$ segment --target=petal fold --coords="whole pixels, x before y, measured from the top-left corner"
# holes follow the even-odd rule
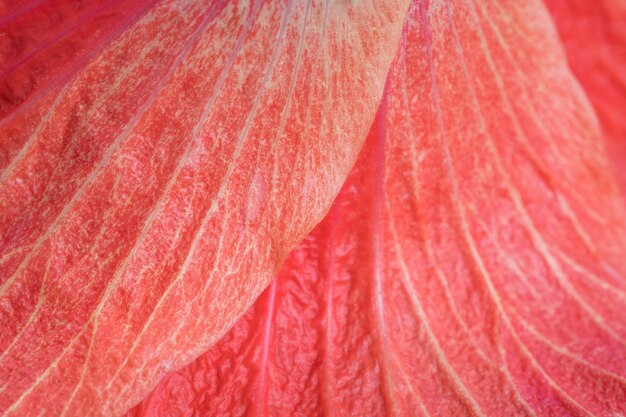
[[[385,96],[361,156],[327,218],[291,253],[276,282],[220,343],[189,366],[166,377],[155,391],[127,416],[257,415],[266,416],[614,416],[626,414],[626,264],[626,215],[618,187],[611,173],[595,115],[568,67],[548,13],[539,1],[415,1],[410,8],[401,45],[389,76]]]
[[[157,2],[101,2],[91,11],[92,2],[32,1],[33,11],[50,6],[59,14],[43,16],[54,21],[39,26],[45,35],[29,54],[47,63],[37,73],[14,56],[8,64],[52,86],[18,96],[12,96],[13,78],[2,78],[0,95],[13,97],[0,124],[0,322],[0,414],[11,416],[116,416],[143,398],[166,372],[180,368],[213,345],[247,309],[277,273],[286,255],[325,215],[355,161],[376,112],[401,33],[408,0],[351,2],[165,0]],[[82,27],[110,17],[117,22],[119,33],[104,44],[63,31],[113,30],[105,21],[100,28]],[[49,61],[53,55],[66,59],[58,36],[82,43],[78,49],[95,48],[66,66]],[[9,21],[28,11],[28,5],[10,2]],[[27,25],[14,25],[14,39],[29,38]],[[131,4],[141,11],[133,21],[126,13]],[[84,18],[70,15],[83,5]]]

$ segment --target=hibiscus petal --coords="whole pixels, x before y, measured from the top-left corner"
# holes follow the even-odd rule
[[[449,2],[416,0],[410,8],[401,48],[390,73],[385,98],[361,156],[326,220],[291,254],[276,282],[221,342],[189,366],[166,377],[155,391],[127,416],[339,415],[344,416],[616,416],[626,414],[626,264],[626,217],[617,186],[611,175],[594,115],[568,69],[547,12],[538,1],[519,2],[483,1]]]
[[[571,68],[589,96],[599,117],[607,137],[607,148],[622,190],[626,193],[626,42],[626,1],[620,0],[547,0],[546,3],[553,16],[567,53]]]
[[[148,10],[157,0],[108,0],[85,2],[71,2],[64,0],[35,0],[31,1],[3,1],[0,5],[0,57],[0,118],[14,112],[21,104],[27,107],[77,71],[88,59],[96,54]]]
[[[407,2],[312,2],[163,0],[150,7],[137,22],[125,25],[119,35],[90,58],[80,58],[81,68],[43,68],[42,79],[55,81],[44,93],[32,92],[0,122],[2,169],[0,177],[0,412],[9,415],[118,415],[145,396],[166,372],[183,366],[211,346],[252,303],[276,273],[288,252],[325,215],[359,152],[377,108],[400,35]],[[55,43],[42,43],[39,53],[46,57]],[[9,20],[24,12],[16,9]]]

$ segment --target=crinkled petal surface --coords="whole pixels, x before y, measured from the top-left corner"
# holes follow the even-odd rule
[[[545,0],[553,16],[566,50],[571,68],[589,96],[599,117],[607,137],[607,147],[623,192],[626,193],[626,0]]]
[[[12,416],[119,416],[144,397],[167,371],[178,369],[208,349],[247,309],[277,273],[288,252],[324,217],[358,155],[376,112],[400,36],[408,0],[351,2],[162,0],[158,2],[116,1],[85,2],[59,1],[3,2],[2,25],[12,30],[1,41],[10,61],[2,63],[0,142],[0,414]],[[14,75],[30,74],[29,88],[19,86]],[[33,15],[32,26],[23,20]]]
[[[219,344],[183,370],[168,375],[155,391],[127,416],[456,416],[626,416],[626,317],[625,215],[618,187],[611,175],[597,123],[587,100],[569,70],[546,9],[540,2],[464,1],[414,1],[410,8],[401,46],[389,78],[383,102],[362,154],[329,215],[291,254],[277,280]]]

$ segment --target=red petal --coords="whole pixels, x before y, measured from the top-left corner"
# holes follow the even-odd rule
[[[37,0],[25,1],[5,0],[0,6],[0,58],[0,119],[11,113],[22,104],[27,107],[74,74],[86,61],[95,56],[116,37],[144,14],[157,0],[106,0],[86,2],[72,2],[65,0]]]
[[[170,374],[130,416],[254,415],[423,416],[616,416],[626,413],[626,264],[626,217],[619,192],[610,174],[593,114],[568,69],[545,9],[537,2],[430,2],[414,1],[405,28],[403,43],[388,80],[387,93],[361,157],[327,219],[291,254],[277,281],[220,343],[183,370]]]
[[[0,412],[9,415],[116,415],[144,397],[167,371],[183,366],[214,343],[250,305],[275,274],[289,251],[324,216],[358,154],[376,111],[401,30],[406,4],[403,0],[376,4],[281,2],[242,2],[165,0],[152,7],[64,83],[56,76],[69,68],[42,68],[56,84],[41,99],[35,94],[0,122],[2,165],[0,185]],[[53,44],[43,43],[41,57],[47,62]]]
[[[554,17],[558,30],[565,47],[572,70],[589,96],[599,117],[607,137],[607,147],[622,189],[626,194],[626,1],[619,0],[546,0],[547,4]]]

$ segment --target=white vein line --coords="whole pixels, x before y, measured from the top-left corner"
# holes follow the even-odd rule
[[[421,396],[413,384],[410,380],[409,377],[403,368],[400,368],[399,370],[406,387],[408,387],[413,397],[413,399],[416,403],[422,415],[426,417],[430,417],[432,416],[428,411],[425,405]]]
[[[514,380],[514,379],[508,368],[505,356],[507,356],[499,339],[497,346],[502,364],[495,363],[477,343],[471,331],[466,322],[461,316],[457,303],[454,300],[444,274],[439,266],[439,262],[436,259],[429,241],[425,236],[423,237],[426,247],[427,255],[435,266],[436,274],[442,286],[447,301],[452,311],[454,317],[461,327],[471,345],[473,346],[478,355],[482,358],[486,365],[500,372],[506,379],[516,398],[520,404],[526,411],[529,415],[536,416],[536,413],[523,396]]]
[[[433,92],[442,146],[444,153],[444,162],[452,189],[452,202],[458,212],[461,229],[472,258],[476,264],[485,283],[488,291],[503,319],[517,343],[531,363],[554,389],[560,393],[567,402],[589,415],[593,415],[584,407],[568,394],[557,384],[552,379],[544,370],[518,336],[499,298],[489,274],[479,253],[474,240],[470,232],[464,207],[461,203],[459,197],[458,185],[447,138],[446,138],[438,89],[434,75],[434,63],[432,55],[428,58],[431,66],[431,76]],[[449,2],[447,2],[447,15],[454,33],[456,34],[456,27],[453,19],[451,7]],[[460,46],[457,42],[457,50],[462,62],[464,58]],[[458,43],[458,35],[456,39]]]
[[[44,84],[42,89],[37,90],[25,100],[18,104],[11,112],[0,117],[0,129],[23,114],[46,98],[52,93],[58,84],[62,85],[67,84],[80,77],[81,70],[89,65],[90,60],[107,48],[117,39],[123,31],[139,22],[145,15],[150,20],[149,10],[159,0],[150,0],[144,3],[142,7],[134,10],[130,20],[126,20],[123,25],[118,26],[115,31],[109,33],[97,44],[95,48],[82,55],[76,60],[63,72],[54,76]]]
[[[224,67],[221,72],[212,95],[204,105],[204,109],[199,121],[194,127],[191,137],[192,139],[188,143],[183,155],[178,162],[174,172],[159,200],[153,210],[150,214],[138,239],[129,256],[125,259],[123,267],[118,270],[114,282],[116,282],[125,270],[128,263],[134,256],[140,245],[147,235],[150,228],[163,208],[166,198],[170,193],[192,150],[194,145],[198,140],[202,129],[216,100],[220,93],[226,78],[232,68],[250,29],[250,23],[258,11],[256,7],[246,20],[244,28]],[[203,23],[194,35],[195,37],[193,44],[201,37],[211,20],[212,14],[208,13]],[[119,373],[122,367],[120,367],[106,386],[107,391],[110,388],[115,378]],[[154,312],[160,304],[167,294],[164,294],[157,303],[149,317],[149,322],[152,317]],[[187,260],[193,251],[193,244],[186,259]],[[198,235],[198,230],[193,240],[194,244]],[[127,363],[128,355],[123,363]],[[172,287],[169,285],[168,290]]]
[[[527,414],[532,416],[537,417],[537,415],[535,411],[532,407],[526,400],[520,390],[508,368],[506,356],[506,350],[502,344],[503,343],[498,343],[498,349],[499,353],[502,358],[503,362],[503,372],[507,381],[508,381],[516,399],[520,404]]]
[[[0,363],[11,350],[11,349],[22,336],[32,322],[39,317],[38,315],[40,310],[47,298],[48,292],[44,289],[48,274],[48,267],[46,267],[41,283],[36,307],[31,313],[27,321],[22,327],[17,335],[13,339],[11,343],[0,355]],[[86,253],[82,254],[75,264],[70,267],[69,270],[65,271],[59,283],[65,282],[66,278],[71,275],[74,271],[79,269],[83,263],[88,261],[87,255],[93,255],[93,249],[100,241],[105,231],[104,227],[98,233],[94,241],[89,247]],[[98,265],[102,268],[115,256],[111,253],[105,258],[101,259]],[[102,223],[106,223],[110,217],[110,213],[105,216],[106,220]],[[54,256],[52,254],[48,256],[48,264]],[[74,300],[80,302],[85,297]],[[50,252],[54,252],[52,248]]]
[[[512,306],[510,306],[514,314],[519,320],[524,327],[542,342],[550,347],[558,353],[575,361],[589,366],[598,372],[611,377],[617,379],[621,382],[626,383],[626,379],[619,375],[607,369],[594,364],[574,353],[556,343],[550,338],[530,324],[516,308]],[[521,280],[519,281],[524,281],[524,276],[517,262],[496,246],[496,249],[501,257],[507,259],[507,268]],[[484,231],[492,242],[494,242],[493,238],[490,236],[489,231],[484,225],[483,227]]]
[[[14,281],[22,270],[26,267],[28,262],[36,251],[45,241],[60,226],[61,221],[88,188],[95,180],[108,163],[115,151],[120,147],[122,143],[130,134],[134,130],[144,114],[154,102],[159,94],[183,62],[190,50],[193,39],[191,34],[191,41],[186,42],[180,53],[173,62],[171,67],[163,76],[150,96],[142,106],[137,113],[129,122],[122,133],[120,134],[106,151],[97,167],[92,171],[70,201],[49,227],[45,234],[40,237],[29,254],[22,262],[20,266],[12,276],[0,289],[0,295],[3,295],[3,290],[7,290],[9,285]],[[0,357],[1,361],[8,351],[8,347]],[[68,275],[66,272],[59,282],[63,282]],[[29,318],[30,323],[33,319],[34,311]],[[43,286],[46,281],[42,281]]]
[[[47,260],[46,265],[42,279],[42,284],[38,293],[37,302],[35,306],[34,313],[30,315],[25,324],[13,338],[11,342],[0,355],[0,364],[6,355],[13,347],[16,343],[22,336],[28,327],[34,320],[36,314],[41,308],[43,304],[44,292],[45,287],[44,283],[49,272],[50,264],[52,257],[51,255]]]
[[[6,260],[10,258],[16,254],[16,253],[25,251],[29,249],[30,249],[29,245],[23,245],[25,246],[20,246],[12,248],[12,249],[0,256],[0,265],[4,264]]]
[[[502,48],[508,60],[515,70],[520,79],[525,80],[527,85],[536,86],[538,85],[545,90],[549,87],[543,83],[538,84],[536,80],[530,80],[525,72],[521,70],[517,62],[512,55],[510,46],[489,13],[486,12],[483,3],[478,3],[480,14],[484,17],[495,36],[498,43]],[[548,133],[542,118],[538,116],[537,110],[534,101],[531,101],[525,88],[520,90],[525,100],[530,106],[529,110],[532,112],[533,118],[538,125],[545,138],[552,136]],[[523,141],[526,149],[532,157],[534,157],[543,172],[545,171],[539,162],[540,158],[536,154],[535,149],[527,141]],[[499,13],[505,16],[509,13],[502,9],[502,5],[498,2],[494,2],[493,7],[498,9]],[[594,212],[587,212],[599,222],[604,222],[601,216]],[[550,178],[558,184],[563,182],[561,178]],[[553,150],[563,156],[559,148],[553,148]],[[515,128],[521,128],[521,124],[514,120],[518,124]],[[582,196],[582,202],[586,201],[585,196]],[[525,139],[524,135],[520,139]]]
[[[408,269],[402,255],[402,250],[398,242],[397,235],[393,218],[390,223],[394,240],[394,245],[398,253],[398,258],[402,272],[401,276],[402,282],[416,314],[423,325],[427,336],[434,351],[435,357],[451,379],[457,392],[465,402],[465,405],[472,414],[479,416],[484,417],[482,410],[460,378],[448,360],[437,339],[430,325],[429,321],[421,303],[410,282]],[[419,6],[420,21],[426,40],[425,42],[430,66],[430,79],[432,86],[433,96],[433,100],[437,109],[437,119],[439,123],[440,130],[440,134],[443,135],[443,123],[441,119],[441,114],[438,94],[436,84],[433,59],[432,42],[430,31],[430,25],[429,16],[424,3],[420,1]]]
[[[127,265],[129,260],[135,253],[139,243],[141,243],[158,212],[159,212],[164,198],[172,187],[179,172],[187,157],[192,144],[198,138],[194,136],[194,140],[189,142],[187,151],[179,161],[176,171],[174,175],[165,188],[165,192],[161,196],[153,210],[149,215],[147,220],[138,239],[116,274],[114,278],[107,287],[104,295],[99,304],[83,327],[60,354],[44,371],[35,381],[6,411],[7,416],[11,412],[17,409],[22,402],[47,376],[58,364],[62,358],[77,341],[87,328],[87,327],[100,312],[102,307],[112,292],[120,277]],[[229,62],[224,68],[214,94],[212,100],[217,96],[217,92],[221,89],[226,74],[232,66],[234,59],[234,55],[238,54],[238,49],[234,49]],[[210,100],[206,107],[210,108],[212,104]],[[242,35],[247,34],[245,29]],[[180,56],[180,62],[184,59]],[[199,123],[198,126],[203,123]]]
[[[212,282],[212,277],[217,272],[218,262],[215,262],[213,267],[211,271],[207,276],[208,278],[205,283],[199,297],[202,301],[205,299],[207,290]],[[215,211],[217,207],[217,202],[222,198],[221,196],[225,190],[226,183],[221,183],[224,187],[220,189],[219,194],[204,219],[208,222],[211,217]],[[264,89],[267,84],[267,81],[271,78],[274,68],[276,61],[270,64],[271,66],[268,70],[264,79],[263,83]],[[215,258],[216,260],[220,258],[223,246],[222,245],[222,239],[219,239],[217,243],[218,247],[217,254]],[[177,335],[183,325],[183,321],[181,320],[179,325],[178,325],[173,333],[174,336]],[[222,223],[221,230],[225,230],[225,226],[227,222],[226,217]],[[239,153],[236,152],[235,161],[236,162],[229,167],[234,167],[239,157]],[[279,33],[279,39],[284,39],[284,30]],[[256,97],[255,103],[257,102],[261,95],[263,91],[259,91],[258,95]],[[252,113],[250,113],[247,122],[251,122],[253,120]],[[241,138],[247,136],[247,132],[244,136],[240,136],[240,139],[238,143],[242,144]],[[241,241],[241,239],[236,246],[239,248]],[[169,286],[167,291],[171,290],[172,286]],[[230,172],[227,176],[231,175],[233,171],[228,171]],[[254,108],[253,112],[255,112],[259,109]],[[162,346],[165,342],[160,343],[159,346]],[[205,228],[201,224],[200,229]],[[277,47],[280,42],[277,42]],[[173,337],[173,336],[170,336],[170,340]],[[238,148],[240,152],[241,149]]]
[[[40,236],[31,248],[27,255],[7,281],[0,286],[0,296],[4,295],[9,287],[23,270],[43,243],[59,226],[64,217],[85,192],[90,184],[95,180],[100,172],[104,169],[115,152],[121,145],[126,137],[131,133],[155,99],[166,83],[173,74],[176,64],[173,64],[169,71],[164,75],[168,78],[162,78],[157,85],[155,89],[133,117],[128,121],[123,130],[105,151],[100,161],[74,193],[71,200],[65,205],[60,213]],[[135,66],[125,70],[108,91],[108,94],[98,99],[98,102],[94,104],[94,108],[99,109],[103,104],[107,98],[113,94],[128,74]],[[141,53],[134,62],[139,62],[148,52],[144,47]],[[182,56],[178,55],[174,62],[180,64]],[[76,133],[73,138],[78,134]]]
[[[487,144],[493,155],[497,171],[504,178],[507,191],[519,214],[524,226],[535,246],[546,262],[563,288],[582,308],[598,326],[622,344],[626,346],[624,339],[604,321],[603,317],[592,307],[591,307],[571,284],[556,260],[550,253],[548,246],[524,207],[519,191],[515,189],[499,155],[492,136],[488,130],[465,63],[464,53],[458,37],[456,26],[449,11],[453,32],[464,75],[468,83],[470,93],[479,123],[489,140]],[[499,91],[507,109],[507,113],[511,114],[510,104],[503,89],[504,82],[496,70],[481,29],[480,30],[481,38],[484,44],[483,51],[493,75],[497,82]],[[476,19],[472,0],[468,0],[475,17],[476,24],[480,27],[480,23]],[[446,2],[449,10],[451,6]]]
[[[325,85],[329,85],[330,73],[328,63],[328,47],[327,34],[329,10],[329,1],[326,0],[322,20],[322,30],[320,38],[320,44],[316,50],[313,70],[309,75],[311,82],[317,81],[317,73],[320,66],[320,60],[324,63],[323,67]],[[301,137],[299,139],[297,143],[296,161],[302,150],[302,137],[308,137],[311,125],[312,109],[312,101],[314,94],[310,94],[307,99],[307,111],[305,121],[305,134]],[[326,111],[330,95],[331,90],[327,87],[324,99],[324,108]],[[320,130],[320,135],[318,135],[318,141],[321,137],[321,135],[324,119],[322,119]],[[323,58],[319,58],[321,54]],[[326,114],[325,110],[322,114]]]
[[[448,360],[441,346],[430,325],[430,323],[418,296],[410,281],[410,274],[402,253],[402,248],[398,242],[395,224],[392,218],[390,223],[394,240],[394,245],[398,254],[399,265],[402,272],[401,277],[401,281],[408,295],[415,313],[417,317],[422,324],[436,359],[451,380],[460,398],[461,402],[472,414],[477,416],[486,417],[481,408],[472,395]]]
[[[380,335],[378,342],[381,346],[385,345],[385,340],[390,340],[385,323],[383,314],[382,281],[384,274],[381,270],[381,274],[374,274],[375,279],[373,280],[374,292],[374,299],[373,306],[375,319]],[[400,407],[396,398],[395,379],[393,376],[392,365],[385,354],[381,354],[381,365],[383,376],[383,384],[389,384],[388,390],[383,390],[383,393],[391,396],[391,409],[390,411],[392,415],[398,415]],[[398,370],[406,387],[408,387],[421,412],[428,417],[432,416],[426,407],[421,396],[409,378],[406,372],[402,366],[398,366]],[[396,350],[391,341],[389,349]]]
[[[593,280],[597,286],[601,288],[605,291],[612,292],[614,296],[623,302],[626,302],[626,294],[618,288],[602,280],[596,280],[595,275],[585,267],[579,264],[568,256],[563,253],[558,249],[553,249],[557,258],[561,259],[563,263],[567,265],[589,281]],[[517,261],[507,253],[501,249],[493,235],[487,226],[482,220],[477,220],[482,228],[484,233],[492,243],[495,249],[503,260],[506,261],[506,266],[523,282],[528,284]],[[527,285],[528,289],[536,299],[540,299],[541,296],[532,285]]]
[[[58,283],[65,282],[66,278],[71,275],[74,271],[79,269],[83,264],[89,260],[88,255],[94,255],[94,249],[100,242],[105,232],[105,228],[101,228],[96,235],[94,240],[87,249],[68,270],[64,272],[63,277]],[[31,322],[37,318],[38,310],[41,306],[47,297],[48,292],[44,290],[47,279],[48,271],[48,267],[46,267],[43,278],[41,281],[40,290],[36,310],[32,311],[27,322],[22,328],[19,335],[14,338],[12,344],[15,343]],[[114,256],[112,253],[100,260],[99,265],[101,267],[105,266]],[[111,216],[111,210],[107,210],[105,213],[103,224],[106,224],[109,220]],[[10,349],[9,346],[0,356],[0,363]],[[117,188],[119,181],[119,176],[116,176],[116,180],[114,185],[114,189]],[[48,255],[48,264],[55,255]],[[50,251],[53,252],[54,244],[51,244],[51,248]],[[75,300],[80,302],[83,298]]]
[[[272,58],[264,78],[262,90],[258,92],[252,109],[246,121],[245,133],[239,136],[239,143],[243,146],[243,141],[247,140],[247,134],[255,115],[258,110],[258,103],[273,73],[278,57],[279,51],[282,47],[283,42],[286,29],[288,14],[284,14],[279,32],[275,48],[272,54]],[[213,281],[212,278],[217,270],[218,262],[215,262],[214,266],[206,281],[201,293],[201,299],[204,300],[208,289]],[[204,218],[208,221],[217,208],[217,203],[211,207],[211,212]],[[291,13],[291,9],[293,5],[293,0],[290,1],[285,12]],[[222,247],[222,239],[218,240],[218,253],[221,253]],[[236,163],[229,166],[229,171],[228,176],[232,175],[232,170]],[[235,159],[238,160],[242,146],[236,153]],[[222,229],[225,230],[226,219],[224,219]],[[220,196],[225,191],[225,187],[224,190],[220,190]]]
[[[626,303],[626,290],[623,289],[607,281],[598,278],[598,275],[591,271],[586,267],[582,265],[571,257],[558,249],[553,249],[556,253],[557,258],[560,258],[562,262],[570,267],[577,272],[588,281],[593,283],[600,288],[606,291],[612,292],[614,296]]]
[[[407,282],[408,270],[402,254],[402,250],[398,243],[398,238],[393,217],[391,217],[391,228],[404,276],[403,283],[418,315],[422,320],[430,340],[435,349],[440,362],[452,377],[457,389],[469,404],[467,404],[475,415],[482,415],[482,411],[478,405],[474,401],[471,395],[447,360],[437,341],[426,317],[426,315],[412,286]],[[404,80],[404,84],[408,86],[406,47],[401,47],[401,57],[400,61],[403,69],[402,74]],[[421,22],[424,31],[428,30],[429,23],[425,21],[427,12],[422,1],[419,4],[419,12],[422,16]],[[412,176],[416,184],[420,182],[415,173],[417,168],[416,163],[416,157],[412,157],[411,162],[413,169]],[[401,88],[404,105],[406,109],[410,109],[410,107],[406,93],[406,88]],[[411,149],[413,155],[417,155],[416,140],[409,141]],[[409,137],[414,139],[418,137],[413,130],[413,125],[409,121]],[[430,46],[427,46],[429,55],[433,54]],[[404,46],[407,41],[404,35],[402,41]],[[431,78],[434,75],[431,69]],[[430,38],[429,32],[426,37]]]
[[[406,53],[408,46],[407,34],[403,30],[402,43],[399,50],[400,52],[400,60],[398,66],[403,71],[398,70],[398,77],[402,77],[402,88],[400,88],[402,95],[403,105],[406,110],[411,109],[410,102],[407,93],[410,83],[408,82],[409,78],[407,66],[407,58]],[[416,185],[421,182],[417,174],[417,163],[419,159],[417,148],[417,138],[419,137],[415,132],[413,125],[409,117],[407,137],[414,139],[412,140],[408,140],[411,152],[411,156],[410,160],[411,166],[416,168],[410,173]],[[426,10],[420,10],[420,13],[426,13]],[[420,2],[420,8],[423,8],[422,4]]]
[[[450,292],[447,282],[441,269],[435,257],[430,240],[427,239],[425,231],[420,222],[420,233],[425,243],[426,254],[435,267],[436,274],[444,290],[446,297],[455,317],[468,337],[468,338],[478,353],[488,365],[496,369],[502,369],[499,365],[495,363],[488,356],[475,342],[470,330],[462,318]],[[400,49],[400,59],[396,66],[403,71],[398,70],[397,76],[402,78],[402,85],[400,89],[404,108],[411,109],[407,94],[408,88],[410,84],[407,70],[406,43],[406,33],[403,33],[402,42]],[[409,158],[412,169],[411,174],[414,184],[419,185],[421,181],[418,175],[419,169],[418,163],[417,140],[409,140],[412,158]],[[413,124],[409,121],[407,125],[408,132],[407,137],[414,139],[419,138],[413,128]],[[413,193],[416,203],[419,199],[417,193]]]
[[[115,92],[122,83],[126,76],[135,68],[140,65],[132,65],[126,67],[121,71],[119,72],[119,76],[115,78],[115,82],[109,87],[106,93],[98,97],[97,99],[90,108],[91,113],[97,113],[96,110],[98,110],[106,104],[106,100]],[[141,61],[145,55],[146,55],[151,51],[144,47],[140,55],[130,62],[133,63],[137,63]],[[64,89],[70,90],[73,85],[73,81],[66,83]],[[72,138],[73,140],[79,133],[72,134]],[[176,23],[173,20],[168,22],[169,24]],[[80,79],[80,74],[76,77]],[[162,30],[168,30],[167,27]],[[57,170],[55,167],[54,174]],[[80,125],[83,126],[85,122]],[[0,123],[5,121],[1,120]],[[150,47],[150,44],[146,45]]]
[[[526,347],[517,334],[506,313],[502,305],[484,264],[479,254],[474,241],[468,229],[466,217],[464,210],[460,207],[460,203],[456,202],[456,206],[461,218],[462,228],[467,245],[468,244],[472,257],[478,266],[480,271],[480,275],[484,278],[489,292],[498,310],[502,315],[503,319],[511,331],[512,335],[525,354],[531,361],[534,367],[538,369],[542,375],[550,385],[563,395],[565,399],[586,413],[593,415],[573,398],[568,395],[564,390],[559,387],[545,371],[542,366],[538,364],[534,357]],[[458,200],[458,195],[454,197]]]
[[[528,331],[545,345],[558,354],[582,365],[592,369],[596,372],[612,379],[619,383],[623,388],[626,387],[626,378],[623,376],[615,372],[598,365],[571,351],[567,348],[556,343],[537,329],[526,320],[513,307],[513,311],[524,328]]]
[[[550,176],[544,167],[534,148],[530,144],[517,115],[513,112],[509,101],[508,105],[513,122],[513,126],[518,137],[534,163],[544,176],[559,185],[564,182],[559,176],[555,177]],[[528,81],[526,74],[522,71],[517,62],[511,54],[510,49],[501,32],[489,14],[484,11],[484,4],[478,2],[478,6],[480,13],[486,20],[501,47],[504,51],[507,58],[513,67],[517,76]],[[567,217],[570,221],[576,232],[583,241],[588,250],[597,258],[597,250],[591,239],[582,226],[574,211],[571,208],[568,201],[559,194],[556,194],[558,201]],[[521,93],[528,104],[528,109],[531,113],[532,118],[538,126],[540,131],[544,138],[549,143],[550,134],[543,120],[538,114],[534,101],[530,99],[526,88],[522,88]],[[531,85],[537,85],[534,80]],[[508,101],[507,97],[502,98]],[[485,32],[481,28],[481,33]]]
[[[260,98],[265,91],[269,83],[269,79],[274,69],[283,41],[288,19],[291,10],[292,0],[285,9],[277,41],[266,73],[262,82],[262,86],[257,93],[251,110],[247,117],[244,128],[238,138],[237,144],[226,173],[222,181],[217,195],[213,200],[212,204],[205,214],[199,227],[194,235],[191,246],[188,252],[182,267],[153,308],[141,330],[135,339],[127,355],[122,363],[118,368],[107,386],[110,387],[121,371],[125,366],[139,343],[142,337],[147,331],[155,317],[155,313],[166,299],[177,283],[179,283],[186,273],[197,246],[202,236],[206,225],[216,210],[219,202],[223,196],[231,178],[244,146],[248,138],[248,134],[255,116],[259,108]],[[206,286],[213,280],[207,279]]]
[[[566,348],[561,346],[529,323],[524,317],[515,307],[511,306],[514,314],[526,328],[544,343],[548,345],[558,352],[567,356],[581,363],[587,364],[600,372],[618,379],[626,383],[626,379],[619,375],[607,369],[594,364],[576,354],[571,352]],[[507,259],[507,268],[521,280],[519,281],[524,281],[524,276],[517,261],[510,257],[496,245],[496,249],[501,257]],[[495,243],[486,226],[483,226],[484,231],[492,242]]]
[[[295,89],[295,84],[301,62],[301,54],[303,49],[305,36],[307,25],[307,20],[310,8],[310,2],[307,1],[305,7],[302,26],[298,43],[296,55],[296,62],[292,69],[291,73],[289,86],[287,92],[287,100],[282,111],[278,130],[275,136],[277,139],[272,142],[269,154],[276,156],[276,150],[279,145],[283,143],[282,138],[286,124],[287,115],[292,103],[292,96]],[[248,193],[248,201],[245,219],[245,230],[249,230],[249,217],[250,207],[253,202],[251,198],[254,184],[251,183]],[[243,238],[238,240],[234,253],[233,259],[244,259],[245,256],[252,256],[247,254],[240,255],[241,248],[247,240]],[[266,159],[261,156],[261,146],[256,150],[256,168],[255,175],[261,168]],[[273,164],[272,185],[272,190],[277,190],[276,183],[278,165],[275,161]],[[258,216],[258,222],[261,223],[265,216],[267,205]],[[252,245],[247,248],[246,252],[257,249]],[[278,193],[272,194],[278,196]]]
[[[0,183],[2,183],[19,162],[23,160],[25,156],[31,148],[41,132],[50,119],[53,114],[55,109],[57,108],[68,89],[68,85],[65,85],[58,93],[53,102],[33,133],[28,138],[17,153],[6,167],[0,174]]]
[[[453,200],[460,217],[461,228],[472,257],[479,269],[480,275],[484,280],[488,291],[503,319],[511,331],[512,335],[526,356],[546,380],[549,384],[563,396],[565,400],[575,406],[589,415],[593,415],[556,384],[536,361],[534,357],[526,347],[518,336],[507,315],[501,303],[491,280],[477,249],[473,238],[469,232],[465,213],[458,199],[458,186],[453,178],[454,176],[454,169],[451,165],[449,151],[446,144],[445,146],[447,157],[446,157],[450,180],[453,185]]]
[[[177,320],[177,326],[170,332],[170,336],[162,341],[152,350],[155,353],[144,362],[148,363],[158,356],[165,344],[176,338],[184,324],[184,320]],[[184,307],[185,311],[184,315],[189,316],[191,313],[191,307],[194,302],[204,304],[205,291],[203,291],[199,297],[195,297],[190,300],[186,300]],[[218,247],[217,248],[215,259],[220,259],[223,247],[222,243],[222,239],[219,239],[217,243]],[[224,235],[228,218],[226,216],[221,224],[220,231]],[[217,263],[215,263],[211,272],[206,276],[212,276],[215,272]],[[121,392],[124,393],[129,386],[125,386]],[[213,317],[214,321],[219,321],[217,317]],[[201,350],[201,352],[206,351],[206,348]],[[225,326],[225,328],[230,328],[230,326]],[[200,301],[194,301],[198,299]],[[235,320],[233,320],[234,325]]]
[[[325,1],[322,25],[322,30],[320,40],[320,45],[316,50],[313,71],[309,76],[313,79],[317,76],[320,60],[326,65],[323,65],[325,85],[327,85],[326,94],[324,98],[322,114],[328,114],[327,109],[331,93],[330,84],[330,71],[328,63],[328,50],[327,33],[329,9],[329,1]],[[310,124],[312,113],[312,101],[315,91],[314,87],[308,97],[305,129],[305,133],[298,138],[296,146],[296,151],[293,159],[297,162],[302,152],[304,138],[309,138]],[[321,119],[318,139],[319,141],[322,134],[326,118]],[[303,179],[302,189],[306,189],[306,175],[302,175]],[[300,204],[302,205],[305,194],[300,192]],[[294,229],[295,218],[291,222],[291,229]],[[305,154],[304,165],[306,171],[307,160]],[[325,55],[320,59],[321,50]],[[318,81],[316,78],[312,83]]]
[[[515,382],[513,377],[508,368],[506,358],[506,353],[499,339],[497,345],[502,363],[501,365],[494,363],[478,345],[475,341],[471,331],[462,317],[452,295],[446,278],[439,265],[429,240],[423,230],[421,233],[425,242],[427,256],[433,264],[435,268],[437,277],[441,284],[448,303],[452,309],[453,315],[466,335],[469,341],[475,349],[477,353],[481,356],[487,365],[497,370],[503,374],[509,383],[511,388],[515,394],[516,398],[529,415],[537,416],[534,409],[529,405]]]
[[[292,103],[292,99],[302,62],[302,54],[304,47],[306,36],[307,23],[310,9],[310,1],[306,1],[304,16],[296,53],[295,63],[293,67],[287,95],[287,101],[283,108],[281,115],[279,127],[276,137],[276,139],[272,144],[271,153],[275,155],[275,150],[278,145],[283,143],[282,138],[286,124],[288,113],[291,108]],[[276,184],[277,180],[278,164],[275,162],[272,177],[273,189],[277,189]],[[302,136],[298,137],[299,141]],[[309,97],[310,100],[311,95]]]

